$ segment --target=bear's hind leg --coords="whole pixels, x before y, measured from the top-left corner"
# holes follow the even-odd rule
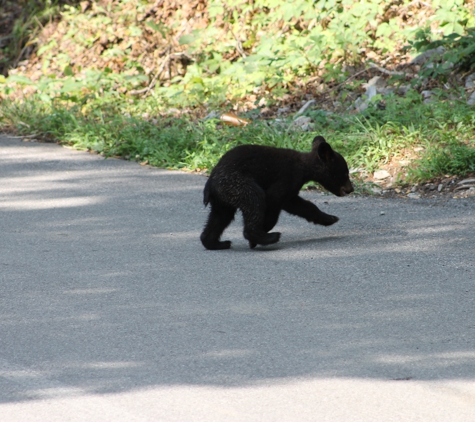
[[[231,245],[231,241],[220,241],[221,234],[232,221],[234,217],[236,209],[228,206],[212,203],[210,212],[207,223],[200,237],[202,243],[205,248],[211,250],[216,250],[229,249]]]
[[[266,201],[264,191],[257,185],[253,183],[248,189],[245,199],[241,197],[241,203],[240,208],[242,212],[244,221],[244,228],[243,235],[249,242],[250,247],[254,248],[257,244],[262,245],[267,245],[279,242],[281,233],[278,232],[268,233],[264,228],[266,216]]]

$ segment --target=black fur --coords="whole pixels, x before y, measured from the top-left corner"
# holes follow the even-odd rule
[[[289,149],[252,145],[242,145],[231,150],[224,155],[213,170],[204,188],[204,205],[212,205],[207,223],[201,235],[201,240],[206,249],[230,249],[231,241],[220,241],[221,235],[234,218],[237,208],[242,211],[244,222],[244,236],[249,242],[251,249],[258,245],[266,245],[278,242],[281,234],[277,232],[268,233],[278,221],[281,210],[306,219],[307,221],[326,226],[331,225],[338,221],[338,217],[324,213],[315,205],[299,196],[299,192],[303,185],[311,180],[317,182],[333,194],[340,196],[353,192],[347,165],[343,157],[332,149],[322,136],[318,136],[313,140],[312,149],[309,153],[303,153]]]

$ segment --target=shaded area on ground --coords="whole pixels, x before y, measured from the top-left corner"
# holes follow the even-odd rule
[[[164,385],[245,386],[296,379],[345,378],[388,380],[473,380],[475,376],[475,319],[473,312],[475,269],[473,259],[475,231],[475,201],[388,200],[360,197],[341,198],[309,192],[303,193],[325,211],[340,216],[340,222],[331,228],[316,227],[296,218],[284,215],[276,228],[284,234],[276,246],[250,250],[242,237],[240,217],[222,236],[234,242],[230,251],[212,252],[203,249],[198,238],[208,212],[202,206],[203,177],[149,168],[128,162],[62,149],[55,145],[26,143],[1,137],[0,142],[0,230],[3,238],[0,247],[0,337],[2,341],[0,360],[0,402],[15,402],[54,396],[67,397],[77,391],[99,394],[128,391]]]

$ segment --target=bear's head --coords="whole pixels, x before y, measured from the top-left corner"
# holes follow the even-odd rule
[[[354,189],[349,178],[349,170],[346,161],[340,154],[333,150],[329,143],[321,136],[316,136],[313,141],[312,146],[312,152],[316,155],[317,161],[316,165],[319,167],[318,176],[318,182],[326,189],[337,196],[344,196],[354,191]]]

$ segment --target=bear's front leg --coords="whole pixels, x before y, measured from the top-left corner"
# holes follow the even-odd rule
[[[266,207],[266,209],[264,217],[263,228],[265,232],[268,232],[277,224],[281,210],[278,206],[272,206],[268,203]],[[249,242],[249,245],[251,249],[255,248],[256,247],[256,243]]]
[[[257,244],[262,245],[270,245],[279,241],[281,233],[277,232],[268,233],[263,227],[267,226],[269,231],[274,226],[278,218],[278,214],[274,220],[274,218],[267,220],[267,224],[266,226],[265,213],[263,212],[264,204],[255,204],[251,209],[242,208],[241,210],[243,214],[244,224],[243,236],[249,241],[250,248],[253,249]]]
[[[248,216],[243,212],[244,222],[244,230],[243,232],[244,238],[248,240],[251,249],[255,248],[256,245],[268,245],[276,243],[280,240],[281,233],[275,232],[268,233],[262,229],[263,222],[256,223],[253,219],[254,215]]]
[[[327,214],[322,211],[315,205],[309,201],[306,200],[297,195],[285,203],[283,207],[284,210],[289,213],[306,219],[307,221],[312,222],[316,224],[327,226],[331,225],[339,221],[338,217],[328,214]]]

